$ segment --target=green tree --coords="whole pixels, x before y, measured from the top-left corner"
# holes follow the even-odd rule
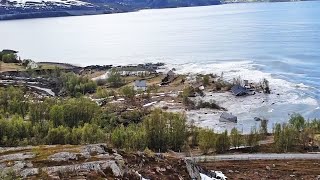
[[[246,145],[250,147],[251,151],[252,151],[256,150],[257,146],[258,148],[259,142],[260,137],[258,132],[255,127],[253,128],[251,128],[250,134],[246,135]]]
[[[112,69],[111,69],[109,73],[108,78],[107,80],[111,87],[117,88],[118,87],[122,86],[124,83],[118,70],[114,68]]]
[[[8,54],[6,54],[2,55],[2,61],[5,63],[17,63],[18,62],[17,59],[17,55],[12,53]]]
[[[215,147],[217,153],[223,153],[229,150],[230,148],[230,140],[228,135],[228,131],[226,129],[222,134],[218,134],[217,137]]]
[[[186,128],[186,117],[182,115],[174,113],[164,112],[159,109],[156,109],[149,114],[144,120],[144,128],[145,128],[148,147],[156,151],[165,151],[169,148],[176,150],[180,150],[186,141],[187,137]]]
[[[280,124],[276,124],[274,132],[275,148],[278,152],[288,152],[293,150],[299,140],[299,135],[297,131],[294,127],[290,125],[284,124],[281,126]]]
[[[133,101],[135,97],[136,92],[132,86],[126,86],[122,88],[121,91],[125,98],[130,100]]]
[[[109,96],[109,92],[105,89],[101,87],[98,87],[96,92],[96,96],[99,98],[105,98]]]
[[[305,119],[299,114],[295,114],[297,113],[293,114],[292,114],[289,120],[289,124],[291,124],[295,129],[299,131],[303,130],[303,129],[305,126]]]
[[[54,127],[57,127],[61,125],[64,125],[64,115],[63,111],[64,113],[63,107],[58,105],[55,105],[51,107],[50,112],[50,118],[52,122]]]
[[[82,143],[82,130],[81,126],[80,128],[77,128],[73,127],[69,137],[68,138],[70,144],[77,145]]]
[[[90,144],[94,143],[103,142],[106,140],[105,135],[101,129],[95,124],[91,124],[85,123],[82,129],[82,139],[83,143],[90,143]]]
[[[237,128],[234,127],[231,131],[230,137],[231,145],[236,148],[238,148],[242,143],[242,137],[240,133],[237,129]]]
[[[216,135],[213,130],[207,129],[201,129],[199,130],[198,141],[199,147],[204,154],[206,154],[208,153],[210,149],[214,149],[215,147],[216,139]]]
[[[116,127],[112,133],[111,138],[111,140],[113,145],[118,148],[124,148],[125,146],[125,142],[126,134],[125,130],[126,130],[124,126],[122,125],[117,128]]]
[[[56,128],[51,128],[48,132],[47,139],[46,137],[48,144],[66,144],[68,141],[69,133],[69,129],[63,126],[60,126]]]

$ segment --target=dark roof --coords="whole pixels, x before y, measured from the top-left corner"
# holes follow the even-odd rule
[[[231,90],[234,95],[239,96],[247,94],[249,92],[246,88],[239,85],[236,85],[232,87]]]
[[[219,120],[222,121],[228,121],[235,122],[236,124],[237,120],[237,116],[235,116],[226,112],[223,112],[221,115]]]

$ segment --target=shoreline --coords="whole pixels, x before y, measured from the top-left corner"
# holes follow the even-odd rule
[[[282,97],[277,95],[277,90],[272,88],[272,92],[271,95],[265,95],[261,92],[254,95],[250,95],[242,97],[235,97],[230,91],[230,89],[214,90],[214,84],[211,85],[202,90],[204,95],[189,98],[196,104],[201,101],[210,103],[212,100],[219,105],[222,109],[216,109],[204,108],[185,110],[186,107],[178,97],[181,91],[188,85],[197,86],[202,82],[196,79],[200,78],[209,73],[203,73],[187,74],[174,70],[173,72],[176,74],[177,78],[167,85],[160,87],[160,92],[153,93],[150,102],[144,104],[153,108],[156,107],[164,109],[166,107],[171,111],[185,113],[188,117],[189,121],[194,121],[199,126],[212,128],[217,132],[221,132],[227,129],[229,130],[235,127],[244,131],[244,133],[250,132],[250,128],[256,124],[255,117],[264,118],[268,118],[270,117],[263,114],[256,114],[254,110],[246,109],[237,109],[236,104],[245,107],[251,106],[247,102],[252,102],[254,107],[259,108],[270,107],[271,110],[275,103],[281,103],[274,98]],[[37,64],[43,68],[51,67],[47,70],[33,70],[40,75],[47,72],[53,72],[55,68],[53,67],[59,67],[66,72],[73,72],[81,76],[87,76],[96,81],[100,79],[106,79],[106,73],[112,68],[116,68],[120,71],[139,71],[149,70],[154,73],[158,74],[159,78],[153,77],[149,79],[146,77],[143,79],[147,80],[148,85],[161,83],[161,78],[164,78],[165,74],[169,70],[165,63],[159,63],[155,64],[149,63],[134,65],[117,66],[109,65],[102,66],[98,65],[94,65],[82,67],[77,66],[66,63],[50,62],[40,62]],[[223,122],[219,122],[219,118],[222,112],[227,112],[236,115],[239,119],[238,123]],[[23,76],[24,73],[14,71],[5,73],[0,74],[14,78],[9,79],[7,80],[21,79],[20,76],[25,78],[27,83],[30,81],[28,76]],[[52,89],[55,86],[47,86],[52,81],[34,80],[31,81],[39,82],[38,86],[42,88]],[[135,75],[123,76],[130,79],[140,79]],[[210,78],[212,82],[220,81],[218,76],[216,74],[215,78]],[[59,89],[53,89],[54,93],[59,97]],[[126,85],[133,85],[133,80],[126,81]],[[182,79],[186,79],[186,84],[179,84]],[[231,83],[231,81],[224,79],[224,81]],[[98,103],[101,99],[95,99]],[[269,130],[272,129],[271,124],[270,123]],[[259,82],[249,81],[253,83],[257,83]],[[267,114],[272,113],[272,112],[267,112]],[[267,97],[271,98],[269,101]]]
[[[231,67],[225,68],[213,65],[205,71],[197,70],[193,66],[193,72],[185,71],[183,66],[161,63],[149,63],[118,65],[102,65],[79,66],[67,63],[51,62],[39,62],[40,69],[31,70],[41,75],[48,73],[52,73],[57,66],[65,72],[73,72],[79,76],[83,76],[98,82],[103,82],[106,78],[106,72],[112,68],[116,68],[122,71],[135,69],[134,71],[140,71],[144,69],[151,69],[161,77],[145,77],[149,86],[153,84],[159,84],[160,79],[163,78],[168,71],[174,69],[175,74],[179,77],[173,84],[166,87],[160,87],[161,91],[151,95],[156,97],[143,105],[160,108],[168,108],[169,111],[176,112],[185,113],[190,121],[194,121],[197,126],[211,128],[220,133],[226,129],[230,130],[235,127],[245,133],[249,133],[251,128],[260,125],[255,120],[256,117],[263,119],[271,119],[268,128],[271,131],[275,123],[286,123],[290,115],[296,112],[301,114],[308,119],[319,118],[317,114],[319,110],[317,103],[314,99],[300,95],[307,89],[302,89],[293,84],[288,84],[283,86],[284,81],[280,79],[275,79],[267,73],[251,72],[260,77],[251,79],[245,75],[240,77],[247,79],[252,83],[259,83],[262,77],[270,80],[271,94],[267,95],[261,92],[257,92],[256,94],[242,97],[236,97],[228,90],[217,91],[212,89],[212,87],[207,87],[203,90],[204,96],[190,97],[196,103],[201,101],[205,102],[209,102],[213,101],[222,108],[226,108],[228,113],[234,114],[238,119],[238,123],[219,122],[219,117],[224,111],[217,109],[204,108],[196,109],[186,110],[181,100],[176,98],[183,89],[183,85],[179,85],[181,79],[189,78],[194,79],[201,78],[207,74],[220,75],[219,70],[223,72],[223,80],[230,83],[233,79],[238,77],[237,72],[238,68],[235,69]],[[60,90],[54,86],[47,86],[52,81],[32,80],[34,82],[40,82],[38,90],[42,95],[46,94],[52,96],[51,90],[58,97]],[[13,70],[6,73],[1,73],[1,75],[17,77],[21,76],[26,79],[30,77],[22,75],[28,70]],[[125,84],[133,87],[135,79],[142,79],[137,76],[131,74],[123,77],[129,79]],[[104,100],[89,95],[94,101],[100,104],[100,99],[104,104]],[[211,71],[216,67],[219,71]],[[26,80],[27,84],[31,80]],[[42,92],[44,88],[47,92]]]

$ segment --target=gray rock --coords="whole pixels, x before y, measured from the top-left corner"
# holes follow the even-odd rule
[[[29,161],[26,165],[26,167],[31,168],[33,167],[33,164],[30,162]]]
[[[15,161],[15,163],[12,168],[13,168],[14,171],[19,171],[23,169],[26,165],[26,163],[21,161]]]
[[[34,154],[30,152],[25,152],[27,153],[18,153],[6,155],[0,156],[0,164],[1,162],[10,161],[21,161],[26,159],[30,159],[35,157],[35,154]]]
[[[81,151],[81,155],[85,157],[85,158],[89,158],[93,155],[106,154],[107,152],[106,153],[105,148],[108,146],[105,144],[95,144],[91,145],[86,145]]]
[[[6,167],[7,167],[5,163],[0,163],[0,169],[2,169]]]
[[[229,170],[229,173],[233,173],[234,171],[233,170]]]
[[[123,160],[123,157],[119,154],[115,153],[113,154],[115,159],[116,160],[120,160],[118,161]]]
[[[0,153],[2,153],[10,151],[18,151],[29,150],[33,148],[32,146],[27,146],[25,147],[5,147],[1,148],[0,146]]]
[[[111,159],[109,158],[113,157],[108,154],[100,154],[94,157],[97,157],[95,158],[102,159]]]
[[[39,169],[37,168],[27,168],[25,169],[20,172],[20,175],[24,178],[25,178],[29,176],[38,175],[39,173]]]
[[[48,160],[60,162],[61,161],[77,160],[78,159],[76,155],[76,154],[68,152],[60,152],[55,154],[54,154],[48,157]]]
[[[77,164],[71,165],[60,166],[46,167],[42,168],[42,171],[44,171],[48,173],[48,175],[56,175],[60,173],[64,174],[65,173],[75,173],[92,171],[96,171],[101,172],[106,169],[109,168],[111,169],[114,175],[118,177],[123,175],[123,173],[121,169],[116,163],[114,160],[109,160],[107,161],[97,161],[89,162],[81,164]]]
[[[60,180],[60,177],[57,175],[49,175],[49,179],[54,180]]]

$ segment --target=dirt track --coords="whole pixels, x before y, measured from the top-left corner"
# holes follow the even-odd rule
[[[320,161],[320,153],[303,153],[305,154],[300,153],[282,154],[268,153],[264,153],[266,154],[229,154],[225,155],[207,156],[199,156],[191,158],[197,162],[206,161],[223,161],[240,160],[238,161],[245,160],[286,160],[284,159],[291,160],[296,160],[300,159],[302,160],[307,159],[312,160],[316,160]]]

